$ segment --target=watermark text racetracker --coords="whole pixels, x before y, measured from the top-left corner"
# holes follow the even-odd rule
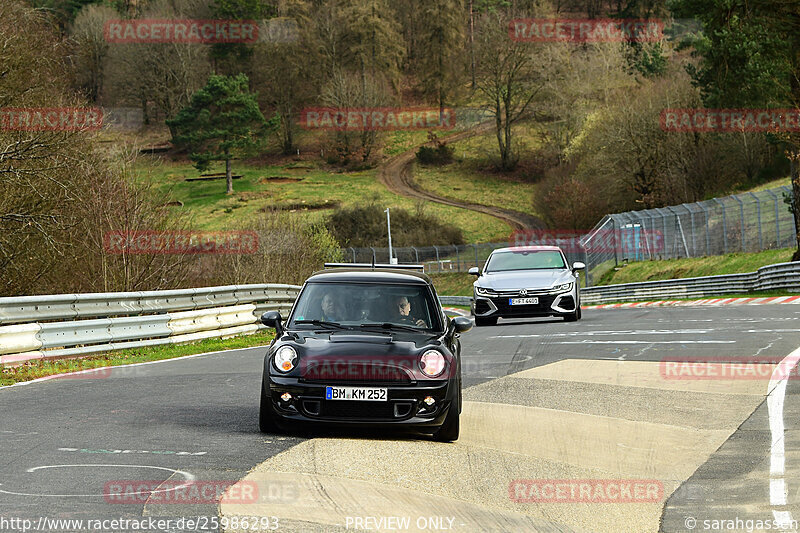
[[[456,124],[456,113],[451,108],[391,108],[387,107],[365,108],[308,108],[301,111],[299,125],[305,129],[314,130],[355,131],[382,131],[436,129],[449,130],[454,128]]]
[[[778,357],[759,356],[742,359],[719,357],[683,357],[662,359],[659,364],[660,375],[665,380],[762,380],[769,381],[773,379],[798,379],[800,375],[798,367],[782,363],[782,358]]]
[[[0,108],[0,130],[33,132],[38,131],[58,131],[62,132],[95,131],[102,127],[104,114],[102,109],[98,108],[72,107],[44,107],[42,108]]]
[[[275,516],[234,516],[230,517],[206,516],[198,516],[163,518],[154,516],[137,518],[69,519],[42,516],[34,518],[28,518],[0,516],[0,532],[16,532],[25,533],[38,531],[42,532],[61,531],[67,532],[90,531],[110,531],[138,533],[144,531],[208,531],[248,529],[252,531],[274,531],[280,528],[279,518]]]
[[[509,22],[508,29],[510,40],[521,42],[573,42],[577,43],[598,42],[658,42],[664,39],[664,23],[659,20],[631,19],[565,19],[516,19]]]
[[[706,109],[702,108],[686,109],[671,109],[663,109],[660,115],[660,123],[662,130],[670,132],[717,132],[721,133],[744,132],[800,132],[800,109]]]
[[[216,232],[200,231],[126,231],[121,230],[107,232],[104,236],[103,247],[108,254],[253,254],[257,252],[259,247],[259,238],[257,233],[252,231],[220,231]]]
[[[657,480],[633,479],[516,479],[509,484],[509,498],[516,503],[657,503],[664,500],[664,490],[662,482]]]
[[[266,42],[273,43],[287,43],[296,41],[299,35],[298,24],[294,19],[283,17],[258,21],[252,20],[165,19],[110,20],[105,23],[104,34],[107,42],[115,44],[142,44],[165,43],[203,44],[221,44]]]

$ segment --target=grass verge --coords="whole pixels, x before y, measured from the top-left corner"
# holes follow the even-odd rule
[[[597,281],[596,285],[607,285],[647,281],[754,272],[759,268],[768,265],[790,261],[794,249],[779,249],[752,253],[736,253],[718,256],[651,261],[632,262],[609,270]]]
[[[138,363],[171,359],[184,356],[224,350],[245,348],[268,345],[274,337],[272,330],[264,330],[251,335],[225,339],[207,339],[193,343],[120,350],[74,359],[42,360],[27,362],[21,365],[3,367],[0,376],[0,387],[53,375],[97,368],[128,365]]]

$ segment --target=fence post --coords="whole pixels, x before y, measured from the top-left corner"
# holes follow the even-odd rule
[[[776,248],[781,248],[780,229],[779,207],[778,196],[770,189],[765,191],[772,196],[774,200],[775,210],[776,237]]]
[[[357,262],[356,257],[356,252],[354,248],[352,247],[350,247],[351,252],[352,250],[353,258],[353,263],[355,263]]]
[[[614,218],[610,216],[611,223],[611,227],[612,235],[614,242],[614,254],[615,266],[619,265],[617,254],[618,246],[617,242],[616,227],[616,223]]]
[[[435,245],[432,246],[434,247],[436,254],[437,268],[437,272],[441,272],[441,265],[438,247]]]
[[[706,256],[710,256],[710,245],[709,224],[708,209],[701,203],[696,204],[701,208],[704,214],[705,221],[705,225],[706,233],[705,231],[706,239]]]
[[[743,202],[738,195],[732,195],[733,198],[739,203],[740,207],[740,216],[741,238],[742,243],[741,248],[742,252],[744,252],[746,248],[745,245],[745,229],[744,210],[744,206]]]
[[[749,193],[756,201],[757,214],[758,228],[759,251],[763,250],[762,225],[761,213],[760,200],[756,194],[751,191]]]
[[[419,257],[418,252],[416,248],[417,247],[411,247],[414,251],[417,265],[418,263],[419,265]]]
[[[457,245],[452,245],[454,246],[457,260],[457,272],[460,272],[460,258],[459,254],[458,247]]]
[[[377,262],[376,259],[376,253],[374,248],[372,247],[370,247],[372,254],[373,264]]]
[[[690,223],[692,238],[693,248],[692,252],[695,257],[697,255],[696,246],[696,240],[694,220],[693,216],[693,212],[686,203],[682,204],[682,205],[687,211],[690,215]]]
[[[477,245],[473,243],[471,246],[473,246],[475,254],[475,267],[478,267],[479,269],[479,263],[478,256]]]
[[[728,253],[727,234],[727,222],[726,211],[724,203],[720,200],[716,198],[712,200],[722,207],[723,221],[723,253],[726,254]]]

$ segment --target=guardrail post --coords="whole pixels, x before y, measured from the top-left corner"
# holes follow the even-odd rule
[[[722,207],[723,221],[723,244],[724,246],[723,251],[724,255],[728,253],[727,232],[727,222],[726,211],[725,206],[723,202],[717,198],[713,198],[712,200]]]
[[[437,272],[441,272],[441,264],[438,247],[435,245],[433,245],[434,248],[436,253],[437,267]]]

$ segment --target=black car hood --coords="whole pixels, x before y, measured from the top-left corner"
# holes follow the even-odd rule
[[[308,354],[319,353],[328,353],[332,350],[338,352],[347,349],[357,352],[384,353],[404,353],[415,352],[427,346],[439,345],[441,333],[401,331],[383,331],[354,329],[331,332],[323,332],[311,330],[295,330],[284,334],[276,344],[293,343],[303,346],[304,352]]]

